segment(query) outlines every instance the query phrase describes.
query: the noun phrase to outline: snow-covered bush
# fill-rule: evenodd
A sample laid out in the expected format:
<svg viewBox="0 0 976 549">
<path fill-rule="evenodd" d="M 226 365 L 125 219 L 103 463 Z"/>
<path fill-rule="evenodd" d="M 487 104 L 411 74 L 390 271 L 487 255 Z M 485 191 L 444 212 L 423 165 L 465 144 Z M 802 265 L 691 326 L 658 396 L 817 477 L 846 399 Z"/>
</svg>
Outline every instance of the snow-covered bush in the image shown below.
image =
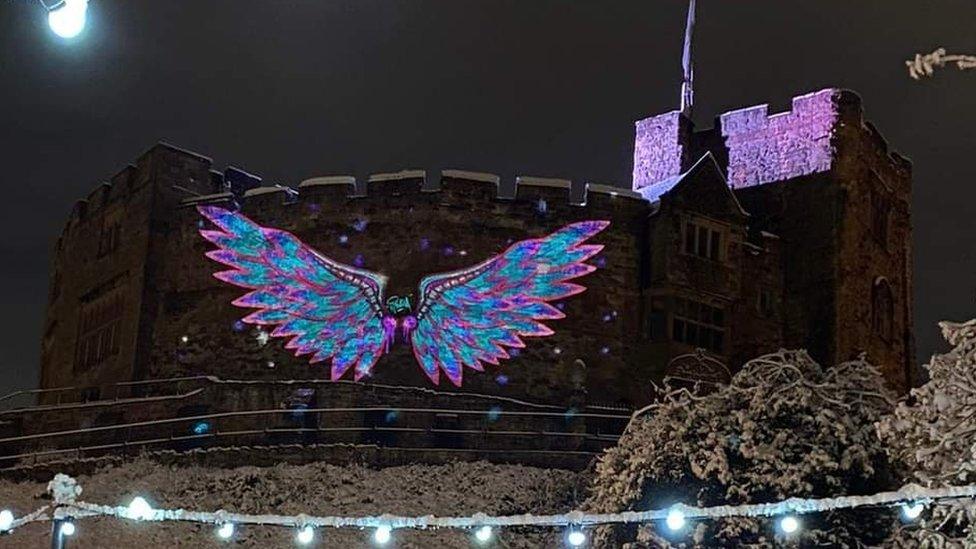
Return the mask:
<svg viewBox="0 0 976 549">
<path fill-rule="evenodd" d="M 965 323 L 940 323 L 944 337 L 954 347 L 949 353 L 934 355 L 926 367 L 930 381 L 913 391 L 907 400 L 899 404 L 893 415 L 879 423 L 879 434 L 889 445 L 895 458 L 902 462 L 907 470 L 906 481 L 933 487 L 976 483 L 976 319 Z M 976 543 L 976 505 L 970 500 L 958 500 L 934 506 L 916 525 L 907 525 L 898 532 L 892 544 L 896 546 L 930 548 L 973 547 Z"/>
<path fill-rule="evenodd" d="M 794 497 L 820 497 L 871 493 L 893 488 L 886 453 L 877 435 L 874 424 L 892 410 L 893 400 L 877 370 L 862 359 L 823 369 L 803 351 L 783 351 L 748 362 L 729 385 L 703 395 L 665 387 L 657 403 L 637 414 L 617 446 L 608 450 L 599 462 L 587 509 L 598 512 L 665 508 L 675 503 L 703 506 L 769 502 Z M 596 545 L 617 547 L 632 542 L 635 546 L 764 547 L 779 544 L 772 520 L 761 518 L 733 518 L 688 524 L 685 532 L 671 535 L 661 523 L 634 527 L 602 527 L 595 535 Z M 802 516 L 804 528 L 791 539 L 800 545 L 852 546 L 879 541 L 892 529 L 892 511 L 871 509 Z"/>
</svg>

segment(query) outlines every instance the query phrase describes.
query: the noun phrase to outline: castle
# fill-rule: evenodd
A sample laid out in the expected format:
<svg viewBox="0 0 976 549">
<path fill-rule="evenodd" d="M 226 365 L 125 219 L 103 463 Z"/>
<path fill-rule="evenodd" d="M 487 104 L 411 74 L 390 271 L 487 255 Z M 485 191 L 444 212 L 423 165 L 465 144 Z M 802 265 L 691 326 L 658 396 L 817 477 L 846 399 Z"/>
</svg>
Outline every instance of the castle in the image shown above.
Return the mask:
<svg viewBox="0 0 976 549">
<path fill-rule="evenodd" d="M 53 433 L 76 433 L 64 447 L 92 449 L 288 442 L 344 448 L 398 448 L 401 453 L 463 450 L 524 461 L 543 454 L 547 463 L 586 458 L 616 439 L 631 410 L 651 401 L 652 384 L 668 376 L 687 382 L 724 383 L 746 359 L 782 348 L 805 348 L 823 365 L 867 354 L 895 390 L 904 391 L 913 383 L 911 228 L 911 168 L 864 118 L 859 97 L 847 90 L 827 89 L 794 98 L 791 111 L 769 115 L 766 104 L 721 114 L 712 129 L 698 130 L 677 110 L 637 121 L 632 189 L 522 176 L 513 185 L 494 175 L 451 170 L 434 173 L 411 171 L 373 175 L 365 181 L 343 176 L 312 178 L 293 188 L 264 184 L 259 177 L 234 167 L 217 173 L 210 159 L 162 143 L 76 204 L 56 245 L 42 346 L 40 399 L 36 406 L 2 414 L 0 445 L 22 451 Z M 288 230 L 329 257 L 389 275 L 392 295 L 409 295 L 423 275 L 471 266 L 501 251 L 512 241 L 543 235 L 573 221 L 598 219 L 612 222 L 593 242 L 604 245 L 582 293 L 557 304 L 567 317 L 550 323 L 555 335 L 530 340 L 516 357 L 467 376 L 463 387 L 432 386 L 404 345 L 381 358 L 369 380 L 328 382 L 328 365 L 312 365 L 283 348 L 282 342 L 240 321 L 243 312 L 230 303 L 244 292 L 214 279 L 197 204 L 233 206 L 264 226 Z"/>
</svg>

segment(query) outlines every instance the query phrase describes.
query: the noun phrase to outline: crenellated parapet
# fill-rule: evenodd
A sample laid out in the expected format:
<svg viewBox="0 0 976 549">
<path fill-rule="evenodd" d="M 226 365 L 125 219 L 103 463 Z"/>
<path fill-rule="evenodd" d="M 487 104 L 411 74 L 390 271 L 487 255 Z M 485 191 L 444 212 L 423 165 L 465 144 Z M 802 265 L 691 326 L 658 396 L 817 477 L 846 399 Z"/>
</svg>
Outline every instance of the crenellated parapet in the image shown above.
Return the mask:
<svg viewBox="0 0 976 549">
<path fill-rule="evenodd" d="M 845 102 L 850 102 L 856 111 L 853 116 L 860 117 L 860 103 L 852 93 L 850 98 L 842 90 L 829 89 L 793 98 L 791 111 L 769 115 L 765 104 L 724 113 L 719 118 L 719 125 L 728 153 L 727 177 L 730 187 L 736 188 L 758 185 L 831 170 L 835 160 L 833 134 L 841 119 L 841 112 Z"/>
<path fill-rule="evenodd" d="M 576 182 L 564 179 L 524 176 L 518 176 L 512 185 L 505 187 L 501 176 L 489 173 L 447 169 L 431 174 L 424 170 L 404 170 L 396 172 L 372 174 L 364 182 L 351 175 L 320 176 L 304 180 L 294 188 L 280 185 L 265 185 L 247 189 L 239 197 L 245 201 L 261 197 L 281 195 L 282 199 L 300 203 L 306 195 L 320 196 L 329 195 L 339 198 L 368 199 L 373 197 L 422 193 L 426 194 L 468 192 L 482 196 L 487 199 L 505 201 L 530 199 L 535 200 L 541 195 L 547 200 L 556 200 L 573 206 L 584 207 L 592 200 L 617 199 L 645 201 L 640 194 L 623 188 L 600 184 Z M 182 200 L 182 204 L 189 205 L 235 199 L 235 194 L 229 191 L 189 197 Z"/>
<path fill-rule="evenodd" d="M 471 200 L 481 199 L 491 201 L 534 201 L 541 208 L 558 203 L 575 207 L 585 207 L 594 201 L 613 200 L 633 200 L 645 202 L 640 194 L 621 187 L 545 177 L 521 176 L 507 181 L 497 174 L 451 169 L 432 172 L 419 169 L 407 169 L 395 172 L 378 173 L 358 178 L 349 174 L 308 178 L 295 186 L 268 182 L 259 175 L 235 166 L 229 166 L 222 171 L 213 169 L 213 161 L 208 157 L 161 142 L 153 147 L 75 204 L 65 227 L 65 233 L 77 226 L 101 222 L 99 213 L 114 203 L 150 200 L 139 194 L 155 185 L 165 198 L 155 204 L 170 204 L 176 207 L 211 202 L 234 202 L 240 205 L 249 201 L 279 200 L 284 204 L 302 203 L 309 195 L 318 200 L 329 196 L 339 199 L 363 199 L 414 194 L 467 196 Z"/>
<path fill-rule="evenodd" d="M 730 111 L 717 117 L 715 128 L 695 131 L 690 120 L 676 110 L 638 121 L 636 126 L 633 189 L 638 190 L 652 187 L 683 172 L 706 151 L 712 152 L 726 171 L 728 183 L 732 188 L 751 187 L 834 170 L 840 158 L 838 140 L 841 130 L 853 130 L 859 139 L 867 140 L 874 152 L 899 171 L 910 172 L 910 164 L 907 159 L 889 150 L 887 143 L 874 126 L 864 120 L 860 96 L 848 90 L 830 88 L 794 97 L 789 111 L 770 114 L 768 103 Z"/>
</svg>

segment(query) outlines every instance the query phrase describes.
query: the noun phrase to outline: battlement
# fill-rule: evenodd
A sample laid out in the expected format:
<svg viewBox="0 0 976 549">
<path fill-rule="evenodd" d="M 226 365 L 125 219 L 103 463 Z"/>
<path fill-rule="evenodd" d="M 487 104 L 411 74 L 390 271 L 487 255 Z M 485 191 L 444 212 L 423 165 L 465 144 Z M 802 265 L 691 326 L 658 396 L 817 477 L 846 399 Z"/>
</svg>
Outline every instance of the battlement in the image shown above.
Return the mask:
<svg viewBox="0 0 976 549">
<path fill-rule="evenodd" d="M 856 119 L 860 120 L 860 100 L 853 94 L 833 88 L 793 98 L 791 111 L 769 115 L 767 103 L 722 114 L 719 118 L 720 131 L 728 151 L 727 177 L 730 187 L 736 188 L 758 185 L 831 170 L 835 157 L 832 139 L 833 133 L 841 118 L 841 112 L 846 103 L 853 107 Z"/>
<path fill-rule="evenodd" d="M 408 192 L 439 193 L 445 190 L 443 182 L 448 181 L 452 190 L 457 191 L 460 186 L 480 187 L 487 184 L 493 187 L 491 194 L 495 200 L 513 200 L 534 197 L 542 192 L 549 196 L 562 194 L 568 204 L 583 207 L 587 205 L 590 194 L 594 193 L 612 199 L 618 198 L 644 200 L 640 194 L 624 188 L 601 184 L 581 183 L 563 179 L 523 176 L 518 176 L 514 182 L 514 193 L 504 190 L 501 176 L 489 173 L 447 169 L 436 172 L 437 176 L 429 177 L 426 170 L 403 170 L 398 172 L 374 174 L 367 176 L 365 185 L 354 176 L 348 175 L 321 176 L 304 180 L 294 189 L 282 186 L 264 186 L 248 189 L 242 195 L 244 200 L 258 196 L 297 191 L 296 201 L 301 201 L 304 191 L 314 192 L 323 188 L 345 198 L 368 198 L 374 195 L 403 194 Z M 183 206 L 234 199 L 234 195 L 230 191 L 190 197 L 182 201 Z"/>
<path fill-rule="evenodd" d="M 527 198 L 530 189 L 533 197 L 542 193 L 549 199 L 556 199 L 556 194 L 562 194 L 566 203 L 574 206 L 585 207 L 592 192 L 604 197 L 644 200 L 639 194 L 624 188 L 559 179 L 529 176 L 518 176 L 506 186 L 498 174 L 449 169 L 429 173 L 425 170 L 413 169 L 374 174 L 359 179 L 350 175 L 319 176 L 303 180 L 296 186 L 266 183 L 260 176 L 230 165 L 222 172 L 214 170 L 212 158 L 165 143 L 158 143 L 140 156 L 137 161 L 112 176 L 109 181 L 101 184 L 85 198 L 77 201 L 68 219 L 67 228 L 84 221 L 112 201 L 130 195 L 153 175 L 161 176 L 177 195 L 184 195 L 178 203 L 185 205 L 235 200 L 239 202 L 265 195 L 281 194 L 284 203 L 300 202 L 304 192 L 319 194 L 324 192 L 347 198 L 368 198 L 374 195 L 404 194 L 411 192 L 436 193 L 444 191 L 444 182 L 449 182 L 454 192 L 463 187 L 480 188 L 486 184 L 494 186 L 489 196 L 497 200 L 514 200 Z"/>
<path fill-rule="evenodd" d="M 899 170 L 910 170 L 910 164 L 904 157 L 889 151 L 887 143 L 874 126 L 864 121 L 860 96 L 848 90 L 829 88 L 792 98 L 791 110 L 770 115 L 768 103 L 730 111 L 719 115 L 714 129 L 695 130 L 691 121 L 677 110 L 637 121 L 632 189 L 639 190 L 680 174 L 705 152 L 712 152 L 719 161 L 732 188 L 750 187 L 833 170 L 837 160 L 836 138 L 838 129 L 845 126 L 855 128 L 874 144 L 874 148 Z"/>
<path fill-rule="evenodd" d="M 80 199 L 74 204 L 66 225 L 66 229 L 87 219 L 112 203 L 130 198 L 140 191 L 154 177 L 163 177 L 172 182 L 173 191 L 180 194 L 203 195 L 219 191 L 223 185 L 223 175 L 210 170 L 213 163 L 210 158 L 164 142 L 159 142 L 141 154 L 134 163 L 128 165 L 111 176 L 108 181 L 100 184 L 84 199 Z"/>
</svg>

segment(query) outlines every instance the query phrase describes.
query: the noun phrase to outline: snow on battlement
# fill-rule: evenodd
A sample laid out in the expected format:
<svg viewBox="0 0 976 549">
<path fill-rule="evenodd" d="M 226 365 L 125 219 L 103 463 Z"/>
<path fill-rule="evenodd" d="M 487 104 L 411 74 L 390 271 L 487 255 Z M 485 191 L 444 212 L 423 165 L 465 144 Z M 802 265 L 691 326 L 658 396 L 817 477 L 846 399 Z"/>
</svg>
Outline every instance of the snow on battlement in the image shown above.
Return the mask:
<svg viewBox="0 0 976 549">
<path fill-rule="evenodd" d="M 449 181 L 454 192 L 507 201 L 544 195 L 547 201 L 561 201 L 574 206 L 586 207 L 588 196 L 601 195 L 608 199 L 622 198 L 644 200 L 639 194 L 624 189 L 569 180 L 522 176 L 504 179 L 497 174 L 457 170 L 428 171 L 416 169 L 374 174 L 364 177 L 341 175 L 309 178 L 297 184 L 286 185 L 271 181 L 263 181 L 261 176 L 230 165 L 224 171 L 214 170 L 211 158 L 164 143 L 159 143 L 148 150 L 134 163 L 114 175 L 109 182 L 100 185 L 85 198 L 76 202 L 63 232 L 74 225 L 87 222 L 102 223 L 95 215 L 113 200 L 129 200 L 148 182 L 167 193 L 180 206 L 233 202 L 240 205 L 248 201 L 279 201 L 285 204 L 301 203 L 304 195 L 362 198 L 419 193 L 441 193 L 443 181 Z M 485 183 L 494 187 L 486 190 Z"/>
<path fill-rule="evenodd" d="M 523 176 L 516 177 L 514 182 L 514 195 L 510 189 L 503 188 L 502 177 L 496 174 L 449 169 L 435 172 L 438 176 L 431 178 L 425 170 L 409 170 L 369 175 L 364 182 L 351 175 L 324 176 L 306 179 L 295 188 L 298 193 L 294 201 L 301 201 L 303 193 L 323 188 L 335 189 L 342 196 L 361 198 L 384 194 L 392 189 L 404 192 L 438 193 L 442 191 L 441 181 L 449 180 L 453 184 L 470 185 L 473 190 L 487 184 L 492 185 L 491 196 L 500 200 L 511 200 L 530 191 L 536 195 L 541 188 L 551 192 L 564 194 L 567 202 L 575 206 L 586 206 L 588 197 L 595 193 L 613 198 L 644 200 L 640 194 L 621 187 L 599 184 L 585 183 L 563 179 Z M 243 195 L 244 200 L 261 196 L 284 192 L 291 189 L 278 185 L 257 187 L 246 191 Z M 182 201 L 183 206 L 230 199 L 232 195 L 224 193 L 188 197 Z"/>
</svg>

